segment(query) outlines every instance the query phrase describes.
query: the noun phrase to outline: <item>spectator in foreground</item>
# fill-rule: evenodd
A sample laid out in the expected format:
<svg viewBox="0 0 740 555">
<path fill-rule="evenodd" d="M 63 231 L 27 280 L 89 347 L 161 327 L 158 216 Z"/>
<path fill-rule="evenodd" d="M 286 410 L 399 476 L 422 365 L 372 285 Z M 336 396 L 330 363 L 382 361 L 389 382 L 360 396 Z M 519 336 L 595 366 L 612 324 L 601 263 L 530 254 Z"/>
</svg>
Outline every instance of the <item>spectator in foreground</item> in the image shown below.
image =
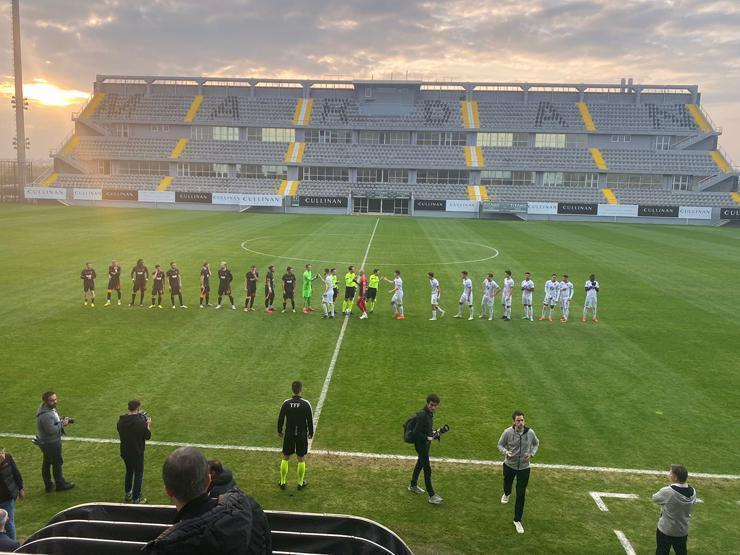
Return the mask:
<svg viewBox="0 0 740 555">
<path fill-rule="evenodd" d="M 14 517 L 15 499 L 23 500 L 24 496 L 24 487 L 22 477 L 12 456 L 3 449 L 0 449 L 0 508 L 6 511 L 8 519 L 5 528 L 7 534 L 11 540 L 16 540 L 16 533 L 14 521 Z"/>
<path fill-rule="evenodd" d="M 9 537 L 5 530 L 6 524 L 8 520 L 8 513 L 4 509 L 0 509 L 0 551 L 5 552 L 11 552 L 18 548 L 21 545 L 16 541 Z"/>
<path fill-rule="evenodd" d="M 146 546 L 144 550 L 150 553 L 187 555 L 207 553 L 211 555 L 246 555 L 271 554 L 271 533 L 266 516 L 257 502 L 236 488 L 220 496 L 217 500 L 209 498 L 207 492 L 210 482 L 208 463 L 204 455 L 194 447 L 181 447 L 172 452 L 165 461 L 163 468 L 163 479 L 166 493 L 177 509 L 175 524 Z"/>
<path fill-rule="evenodd" d="M 231 470 L 227 468 L 224 468 L 222 462 L 216 459 L 208 460 L 209 474 L 211 478 L 210 487 L 208 493 L 209 497 L 216 499 L 221 495 L 230 491 L 237 487 Z"/>
<path fill-rule="evenodd" d="M 661 489 L 653 495 L 652 501 L 661 506 L 661 511 L 656 532 L 656 555 L 668 555 L 672 547 L 677 555 L 685 555 L 687 551 L 687 543 L 689 522 L 693 506 L 697 500 L 696 491 L 687 483 L 688 475 L 687 469 L 682 465 L 673 464 L 669 476 L 672 484 Z"/>
</svg>

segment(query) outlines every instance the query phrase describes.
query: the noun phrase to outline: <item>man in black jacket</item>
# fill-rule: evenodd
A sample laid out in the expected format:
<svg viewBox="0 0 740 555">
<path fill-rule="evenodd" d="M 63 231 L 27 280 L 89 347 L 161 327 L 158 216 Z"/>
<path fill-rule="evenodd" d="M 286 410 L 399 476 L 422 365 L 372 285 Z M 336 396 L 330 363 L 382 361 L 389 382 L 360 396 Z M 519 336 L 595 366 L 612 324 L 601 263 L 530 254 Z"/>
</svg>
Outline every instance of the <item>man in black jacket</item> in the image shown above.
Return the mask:
<svg viewBox="0 0 740 555">
<path fill-rule="evenodd" d="M 128 404 L 128 414 L 120 416 L 117 426 L 120 439 L 120 455 L 124 462 L 126 470 L 124 483 L 125 491 L 125 502 L 137 504 L 146 503 L 146 499 L 142 497 L 141 491 L 143 478 L 145 441 L 151 439 L 151 418 L 140 411 L 141 405 L 140 400 L 131 400 Z"/>
<path fill-rule="evenodd" d="M 217 499 L 221 495 L 237 487 L 232 471 L 228 468 L 225 468 L 220 460 L 216 459 L 208 460 L 209 473 L 211 481 L 208 493 L 209 497 Z"/>
<path fill-rule="evenodd" d="M 6 531 L 6 524 L 8 520 L 8 514 L 4 509 L 0 509 L 0 552 L 12 552 L 19 548 L 20 544 L 9 536 Z"/>
<path fill-rule="evenodd" d="M 280 476 L 279 485 L 280 489 L 285 490 L 289 465 L 288 461 L 293 454 L 297 455 L 298 465 L 298 489 L 301 490 L 309 484 L 305 479 L 306 466 L 304 460 L 308 450 L 308 445 L 314 434 L 312 409 L 311 404 L 302 397 L 302 382 L 297 380 L 292 383 L 293 396 L 285 400 L 281 406 L 277 426 L 278 437 L 283 438 L 282 458 L 280 468 Z M 283 427 L 285 423 L 285 434 L 283 434 Z"/>
<path fill-rule="evenodd" d="M 197 555 L 203 554 L 216 555 L 258 555 L 271 553 L 271 533 L 267 519 L 259 503 L 236 488 L 215 499 L 209 499 L 207 491 L 210 481 L 207 460 L 201 452 L 191 446 L 175 449 L 167 458 L 163 467 L 163 479 L 166 492 L 175 505 L 177 512 L 175 524 L 146 546 L 145 551 L 158 554 Z"/>
<path fill-rule="evenodd" d="M 431 477 L 432 473 L 429 456 L 431 442 L 434 438 L 433 418 L 438 408 L 440 400 L 436 394 L 432 393 L 427 396 L 425 407 L 417 414 L 413 433 L 415 450 L 418 456 L 416 464 L 412 475 L 411 482 L 408 488 L 410 492 L 421 494 L 426 492 L 418 486 L 418 479 L 421 472 L 423 469 L 425 484 L 429 498 L 429 503 L 436 504 L 442 503 L 443 499 L 434 492 Z"/>
<path fill-rule="evenodd" d="M 23 500 L 25 494 L 23 481 L 22 477 L 12 456 L 3 449 L 0 449 L 0 508 L 7 512 L 8 520 L 5 529 L 8 536 L 11 540 L 15 540 L 16 536 L 14 521 L 15 499 Z"/>
</svg>

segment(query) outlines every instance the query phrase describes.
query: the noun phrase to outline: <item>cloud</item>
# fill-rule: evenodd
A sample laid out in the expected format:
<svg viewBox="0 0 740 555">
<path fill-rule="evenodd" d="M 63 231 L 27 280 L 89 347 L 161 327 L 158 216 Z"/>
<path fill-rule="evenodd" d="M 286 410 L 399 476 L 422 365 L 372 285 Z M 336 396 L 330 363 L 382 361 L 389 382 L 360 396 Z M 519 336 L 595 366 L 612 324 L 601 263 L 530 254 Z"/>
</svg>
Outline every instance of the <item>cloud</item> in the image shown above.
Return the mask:
<svg viewBox="0 0 740 555">
<path fill-rule="evenodd" d="M 409 78 L 490 81 L 563 82 L 618 82 L 621 77 L 632 77 L 636 82 L 699 84 L 704 101 L 721 125 L 723 114 L 730 118 L 722 141 L 740 160 L 740 130 L 731 114 L 740 112 L 736 91 L 740 89 L 740 4 L 733 1 L 705 0 L 601 0 L 595 1 L 567 0 L 428 0 L 424 1 L 294 0 L 222 0 L 210 2 L 191 0 L 105 0 L 91 3 L 86 0 L 40 0 L 22 5 L 25 73 L 28 78 L 42 77 L 64 89 L 89 91 L 96 73 L 125 74 L 303 77 L 389 78 L 409 74 Z M 11 46 L 0 33 L 0 55 Z M 67 130 L 48 130 L 61 138 Z M 0 5 L 0 17 L 9 15 L 7 8 Z"/>
</svg>

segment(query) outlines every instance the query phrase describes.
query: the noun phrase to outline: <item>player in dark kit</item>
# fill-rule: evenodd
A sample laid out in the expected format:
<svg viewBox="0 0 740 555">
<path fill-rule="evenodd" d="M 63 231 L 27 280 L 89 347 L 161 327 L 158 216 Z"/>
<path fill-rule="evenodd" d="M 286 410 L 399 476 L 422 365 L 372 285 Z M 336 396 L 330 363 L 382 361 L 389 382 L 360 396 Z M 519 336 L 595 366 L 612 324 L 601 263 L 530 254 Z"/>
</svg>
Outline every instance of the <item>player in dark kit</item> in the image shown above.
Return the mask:
<svg viewBox="0 0 740 555">
<path fill-rule="evenodd" d="M 221 263 L 218 273 L 219 280 L 218 299 L 218 303 L 215 309 L 220 309 L 223 295 L 227 295 L 231 303 L 233 310 L 236 310 L 231 288 L 231 283 L 233 279 L 232 272 L 228 269 L 226 261 Z"/>
<path fill-rule="evenodd" d="M 292 307 L 292 312 L 295 313 L 294 289 L 296 281 L 296 277 L 291 266 L 287 266 L 286 273 L 282 276 L 283 290 L 283 307 L 282 312 L 286 313 L 287 302 L 289 299 Z"/>
<path fill-rule="evenodd" d="M 96 273 L 89 261 L 81 272 L 80 277 L 83 281 L 83 305 L 87 307 L 88 297 L 88 292 L 90 295 L 91 303 L 91 307 L 94 307 L 95 297 L 95 286 L 94 281 L 96 277 Z"/>
<path fill-rule="evenodd" d="M 175 300 L 175 295 L 178 296 L 180 307 L 185 309 L 188 307 L 184 305 L 181 289 L 181 276 L 180 271 L 175 262 L 170 262 L 170 268 L 166 273 L 168 280 L 168 284 L 170 292 L 171 304 L 173 309 L 176 309 Z"/>
<path fill-rule="evenodd" d="M 273 309 L 272 305 L 274 301 L 275 296 L 274 289 L 274 275 L 275 273 L 273 265 L 270 265 L 266 274 L 265 285 L 265 311 L 269 313 L 273 313 Z"/>
<path fill-rule="evenodd" d="M 107 300 L 104 306 L 109 306 L 111 303 L 111 295 L 114 290 L 117 292 L 118 301 L 118 305 L 121 306 L 121 286 L 120 284 L 121 268 L 117 261 L 114 259 L 108 269 L 108 274 L 109 278 L 107 290 Z"/>
<path fill-rule="evenodd" d="M 137 291 L 140 292 L 140 301 L 139 305 L 143 307 L 143 300 L 146 289 L 146 283 L 149 277 L 149 273 L 148 269 L 144 264 L 143 258 L 138 260 L 135 266 L 131 271 L 130 275 L 133 282 L 133 286 L 131 302 L 129 306 L 133 307 L 135 303 L 135 299 Z"/>
<path fill-rule="evenodd" d="M 152 275 L 153 282 L 151 296 L 152 294 L 150 309 L 157 307 L 162 308 L 162 301 L 164 286 L 165 273 L 161 268 L 159 264 L 157 264 Z"/>
<path fill-rule="evenodd" d="M 282 459 L 280 466 L 280 476 L 279 487 L 284 490 L 286 486 L 286 481 L 289 468 L 289 459 L 291 455 L 296 454 L 298 462 L 298 490 L 304 489 L 309 483 L 305 480 L 305 465 L 304 458 L 308 451 L 308 440 L 312 438 L 314 433 L 312 410 L 310 403 L 302 398 L 302 382 L 295 380 L 292 384 L 293 396 L 283 402 L 280 411 L 277 426 L 277 430 L 279 437 L 283 438 Z M 283 435 L 283 426 L 285 422 L 285 432 Z"/>
<path fill-rule="evenodd" d="M 211 273 L 209 263 L 204 261 L 200 274 L 200 308 L 204 308 L 204 306 L 210 306 L 210 277 Z"/>
<path fill-rule="evenodd" d="M 253 307 L 259 278 L 259 273 L 254 265 L 253 265 L 245 275 L 245 288 L 246 294 L 244 310 L 245 312 L 254 311 Z"/>
</svg>

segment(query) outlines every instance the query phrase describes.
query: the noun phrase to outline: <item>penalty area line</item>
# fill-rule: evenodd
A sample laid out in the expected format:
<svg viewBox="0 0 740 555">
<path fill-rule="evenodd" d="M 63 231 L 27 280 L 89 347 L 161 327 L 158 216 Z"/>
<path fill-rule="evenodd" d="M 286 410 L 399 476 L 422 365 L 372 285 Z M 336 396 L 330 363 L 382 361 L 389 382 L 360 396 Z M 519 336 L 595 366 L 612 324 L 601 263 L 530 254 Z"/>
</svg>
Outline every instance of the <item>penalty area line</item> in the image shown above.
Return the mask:
<svg viewBox="0 0 740 555">
<path fill-rule="evenodd" d="M 620 474 L 658 476 L 665 477 L 667 471 L 661 470 L 623 468 L 541 463 L 532 463 L 531 467 L 535 469 Z M 252 452 L 279 453 L 281 448 L 253 446 L 163 441 L 146 441 L 147 445 L 157 446 L 180 447 L 189 446 L 206 449 Z M 319 456 L 383 460 L 417 461 L 417 455 L 406 455 L 328 450 L 324 449 L 317 449 L 308 453 Z M 431 462 L 476 466 L 498 466 L 502 465 L 502 460 L 486 460 L 446 457 L 430 457 Z M 101 444 L 119 444 L 121 440 L 112 438 L 97 438 L 64 436 L 62 441 Z M 690 477 L 704 479 L 740 480 L 740 475 L 728 474 L 692 472 Z M 0 438 L 24 439 L 31 440 L 36 436 L 25 434 L 0 432 Z"/>
<path fill-rule="evenodd" d="M 314 435 L 309 441 L 309 449 L 312 447 L 313 439 L 316 435 L 320 417 L 326 400 L 338 357 L 349 321 L 349 318 L 343 316 L 344 318 L 325 378 L 316 408 L 313 415 L 313 421 Z M 360 268 L 363 271 L 373 241 L 379 224 L 380 219 L 378 216 L 367 245 Z"/>
</svg>

